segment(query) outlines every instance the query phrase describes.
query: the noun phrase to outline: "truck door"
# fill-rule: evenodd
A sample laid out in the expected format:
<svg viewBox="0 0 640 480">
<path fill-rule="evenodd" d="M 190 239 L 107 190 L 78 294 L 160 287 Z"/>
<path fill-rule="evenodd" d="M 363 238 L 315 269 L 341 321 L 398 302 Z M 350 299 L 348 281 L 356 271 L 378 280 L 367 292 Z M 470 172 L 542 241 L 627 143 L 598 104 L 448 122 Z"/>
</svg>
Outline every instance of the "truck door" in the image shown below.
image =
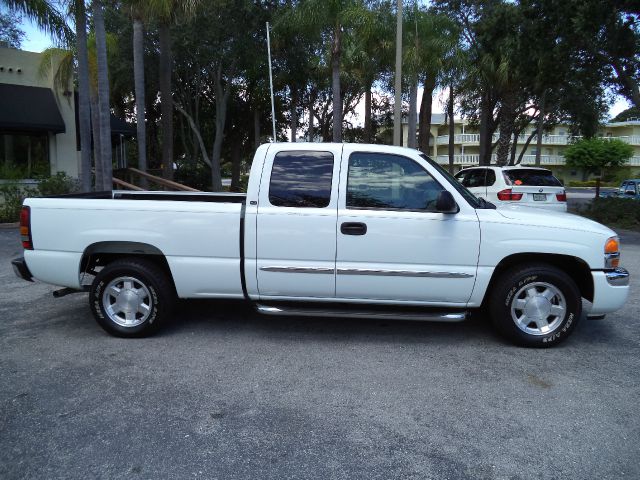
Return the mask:
<svg viewBox="0 0 640 480">
<path fill-rule="evenodd" d="M 434 178 L 425 167 L 426 161 L 401 149 L 394 153 L 366 152 L 366 146 L 346 145 L 343 152 L 337 231 L 336 299 L 367 299 L 421 304 L 449 303 L 455 306 L 464 305 L 470 297 L 475 282 L 480 239 L 479 221 L 473 207 L 458 200 L 460 211 L 454 215 L 435 212 L 436 198 L 447 180 Z"/>
<path fill-rule="evenodd" d="M 335 294 L 336 227 L 339 174 L 342 145 L 304 146 L 293 144 L 280 144 L 268 151 L 262 174 L 258 199 L 256 254 L 257 281 L 260 298 L 269 299 L 334 298 Z"/>
</svg>

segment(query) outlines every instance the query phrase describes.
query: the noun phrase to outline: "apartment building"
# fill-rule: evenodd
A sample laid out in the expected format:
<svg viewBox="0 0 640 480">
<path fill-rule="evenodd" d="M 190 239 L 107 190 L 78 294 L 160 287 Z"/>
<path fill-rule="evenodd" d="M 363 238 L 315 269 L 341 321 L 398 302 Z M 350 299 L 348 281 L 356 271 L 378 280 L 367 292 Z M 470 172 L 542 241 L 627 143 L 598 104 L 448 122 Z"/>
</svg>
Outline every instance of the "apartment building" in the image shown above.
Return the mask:
<svg viewBox="0 0 640 480">
<path fill-rule="evenodd" d="M 571 143 L 581 137 L 571 136 L 569 126 L 561 124 L 554 127 L 552 131 L 544 135 L 542 140 L 541 165 L 554 171 L 557 176 L 567 181 L 585 179 L 584 172 L 566 166 L 563 151 Z M 598 132 L 598 136 L 609 138 L 617 138 L 633 146 L 634 154 L 623 169 L 629 172 L 622 174 L 631 177 L 640 177 L 640 118 L 633 118 L 623 122 L 610 122 L 602 126 Z M 477 165 L 479 161 L 479 136 L 477 128 L 471 127 L 466 120 L 457 119 L 455 124 L 454 145 L 454 159 L 456 170 L 469 166 Z M 441 164 L 448 164 L 449 126 L 445 123 L 445 114 L 434 114 L 432 118 L 430 144 L 430 156 Z M 536 138 L 534 137 L 524 152 L 522 159 L 522 165 L 534 165 L 536 153 Z M 521 154 L 530 135 L 535 129 L 535 125 L 530 125 L 519 137 L 517 143 L 516 158 Z M 498 135 L 494 133 L 493 142 L 497 141 Z M 406 146 L 406 127 L 404 141 Z"/>
</svg>

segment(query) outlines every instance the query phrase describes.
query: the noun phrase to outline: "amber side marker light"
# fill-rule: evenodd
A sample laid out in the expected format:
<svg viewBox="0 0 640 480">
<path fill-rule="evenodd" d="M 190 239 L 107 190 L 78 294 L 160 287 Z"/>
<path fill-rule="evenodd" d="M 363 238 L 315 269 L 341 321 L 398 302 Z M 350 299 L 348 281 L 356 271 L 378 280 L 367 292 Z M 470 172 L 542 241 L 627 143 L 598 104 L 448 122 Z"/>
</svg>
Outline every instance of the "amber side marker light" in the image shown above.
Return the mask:
<svg viewBox="0 0 640 480">
<path fill-rule="evenodd" d="M 604 250 L 605 254 L 605 268 L 618 268 L 620 260 L 619 246 L 620 246 L 618 237 L 611 237 L 606 241 Z"/>
<path fill-rule="evenodd" d="M 30 226 L 30 207 L 27 206 L 23 206 L 21 211 L 20 218 L 20 231 L 22 243 L 23 248 L 27 250 L 33 250 L 33 246 L 31 233 Z"/>
</svg>

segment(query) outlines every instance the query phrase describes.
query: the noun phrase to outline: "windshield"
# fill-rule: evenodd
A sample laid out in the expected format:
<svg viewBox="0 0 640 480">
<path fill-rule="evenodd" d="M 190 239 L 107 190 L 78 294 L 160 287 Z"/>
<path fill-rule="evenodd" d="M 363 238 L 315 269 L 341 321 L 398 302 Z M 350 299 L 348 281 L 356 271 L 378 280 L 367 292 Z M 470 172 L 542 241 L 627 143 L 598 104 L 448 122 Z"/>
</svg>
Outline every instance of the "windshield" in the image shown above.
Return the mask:
<svg viewBox="0 0 640 480">
<path fill-rule="evenodd" d="M 481 203 L 476 196 L 471 193 L 468 189 L 461 185 L 457 179 L 453 176 L 445 169 L 436 162 L 426 155 L 421 153 L 420 156 L 426 161 L 444 177 L 453 187 L 457 192 L 461 194 L 470 205 L 475 208 L 483 208 Z"/>
<path fill-rule="evenodd" d="M 562 186 L 561 182 L 554 176 L 550 170 L 518 168 L 517 169 L 503 170 L 504 177 L 508 185 L 523 186 Z"/>
</svg>

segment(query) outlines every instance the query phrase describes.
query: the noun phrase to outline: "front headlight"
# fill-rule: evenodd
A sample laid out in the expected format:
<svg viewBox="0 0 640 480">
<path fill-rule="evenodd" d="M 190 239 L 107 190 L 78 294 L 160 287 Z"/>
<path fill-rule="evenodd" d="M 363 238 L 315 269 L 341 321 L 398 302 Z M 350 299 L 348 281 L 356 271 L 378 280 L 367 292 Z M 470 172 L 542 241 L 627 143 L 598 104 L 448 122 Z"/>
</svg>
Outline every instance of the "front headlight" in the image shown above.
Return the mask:
<svg viewBox="0 0 640 480">
<path fill-rule="evenodd" d="M 604 251 L 605 265 L 605 269 L 614 269 L 618 267 L 620 262 L 620 254 L 619 250 L 620 244 L 619 238 L 617 237 L 610 237 L 605 243 Z"/>
</svg>

